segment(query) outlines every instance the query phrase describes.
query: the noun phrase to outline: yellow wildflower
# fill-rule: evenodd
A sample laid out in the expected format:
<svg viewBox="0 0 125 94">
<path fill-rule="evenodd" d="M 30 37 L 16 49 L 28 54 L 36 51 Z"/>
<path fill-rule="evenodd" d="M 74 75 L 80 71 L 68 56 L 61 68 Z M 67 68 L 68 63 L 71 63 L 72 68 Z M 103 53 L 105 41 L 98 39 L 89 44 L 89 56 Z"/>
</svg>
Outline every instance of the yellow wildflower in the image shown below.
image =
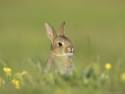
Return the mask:
<svg viewBox="0 0 125 94">
<path fill-rule="evenodd" d="M 12 69 L 8 67 L 4 67 L 3 70 L 7 76 L 11 76 L 12 74 Z"/>
<path fill-rule="evenodd" d="M 105 64 L 105 69 L 110 70 L 112 68 L 112 64 L 108 63 Z"/>
<path fill-rule="evenodd" d="M 20 89 L 21 88 L 21 84 L 20 80 L 14 79 L 13 78 L 12 83 L 16 89 Z"/>
<path fill-rule="evenodd" d="M 125 81 L 125 72 L 121 74 L 120 77 L 121 80 Z"/>
</svg>

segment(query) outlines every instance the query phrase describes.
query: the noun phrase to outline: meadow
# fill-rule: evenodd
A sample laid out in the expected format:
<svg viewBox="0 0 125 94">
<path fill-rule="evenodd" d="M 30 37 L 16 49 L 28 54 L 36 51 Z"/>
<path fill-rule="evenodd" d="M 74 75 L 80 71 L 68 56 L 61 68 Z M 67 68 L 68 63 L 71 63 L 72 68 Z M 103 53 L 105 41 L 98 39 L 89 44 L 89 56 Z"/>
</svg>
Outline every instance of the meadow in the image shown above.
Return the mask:
<svg viewBox="0 0 125 94">
<path fill-rule="evenodd" d="M 50 0 L 13 0 L 1 0 L 0 3 L 0 94 L 56 94 L 112 94 L 125 94 L 125 32 L 125 2 L 122 0 L 87 0 Z M 58 31 L 60 25 L 64 20 L 66 23 L 65 32 L 67 36 L 71 39 L 74 45 L 75 49 L 75 54 L 73 60 L 76 66 L 76 75 L 70 78 L 60 77 L 62 76 L 52 74 L 52 73 L 46 75 L 43 71 L 45 67 L 46 61 L 48 57 L 50 49 L 50 42 L 46 34 L 44 24 L 46 21 L 53 25 L 56 30 Z"/>
</svg>

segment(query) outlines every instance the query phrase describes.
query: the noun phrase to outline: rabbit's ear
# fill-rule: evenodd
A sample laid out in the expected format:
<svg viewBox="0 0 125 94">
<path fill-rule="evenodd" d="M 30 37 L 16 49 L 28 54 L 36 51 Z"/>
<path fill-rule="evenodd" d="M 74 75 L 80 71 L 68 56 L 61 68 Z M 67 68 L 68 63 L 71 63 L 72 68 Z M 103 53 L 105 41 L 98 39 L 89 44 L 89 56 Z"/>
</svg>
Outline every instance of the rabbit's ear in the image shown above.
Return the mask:
<svg viewBox="0 0 125 94">
<path fill-rule="evenodd" d="M 65 22 L 63 22 L 60 27 L 60 35 L 63 36 L 64 36 L 65 30 L 64 31 L 65 27 Z"/>
<path fill-rule="evenodd" d="M 45 23 L 45 27 L 48 37 L 51 41 L 53 44 L 53 42 L 57 35 L 55 31 L 54 33 L 54 29 L 51 27 L 53 26 L 51 26 L 47 23 Z"/>
</svg>

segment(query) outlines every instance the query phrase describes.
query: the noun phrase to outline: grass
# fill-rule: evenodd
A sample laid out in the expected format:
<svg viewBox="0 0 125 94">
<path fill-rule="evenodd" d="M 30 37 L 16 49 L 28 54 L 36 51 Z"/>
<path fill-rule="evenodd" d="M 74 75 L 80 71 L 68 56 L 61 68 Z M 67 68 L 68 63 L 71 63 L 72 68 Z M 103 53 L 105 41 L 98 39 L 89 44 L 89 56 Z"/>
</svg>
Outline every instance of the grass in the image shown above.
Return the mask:
<svg viewBox="0 0 125 94">
<path fill-rule="evenodd" d="M 101 93 L 108 94 L 124 94 L 125 82 L 125 58 L 125 42 L 124 44 L 125 36 L 125 26 L 125 10 L 124 1 L 118 0 L 120 1 L 114 0 L 116 1 L 108 0 L 103 1 L 95 0 L 83 1 L 79 0 L 75 1 L 68 0 L 58 1 L 60 0 L 47 1 L 49 0 L 43 1 L 38 0 L 34 1 L 29 0 L 21 1 L 12 0 L 12 1 L 6 0 L 8 1 L 0 1 L 0 94 L 7 94 L 11 92 L 14 94 L 74 94 L 78 93 L 79 94 L 103 94 Z M 75 54 L 73 60 L 76 66 L 77 71 L 75 77 L 67 79 L 58 75 L 48 74 L 47 75 L 42 72 L 45 67 L 46 61 L 49 54 L 49 49 L 50 43 L 47 38 L 44 26 L 46 20 L 54 26 L 57 31 L 59 26 L 62 21 L 66 21 L 66 32 L 67 36 L 71 39 L 74 45 L 75 49 Z"/>
<path fill-rule="evenodd" d="M 90 94 L 94 92 L 95 94 L 117 92 L 122 93 L 120 94 L 124 93 L 124 89 L 123 88 L 125 80 L 125 76 L 124 71 L 122 72 L 120 72 L 119 67 L 122 65 L 117 66 L 117 68 L 110 63 L 105 63 L 105 65 L 104 66 L 100 66 L 101 61 L 100 63 L 99 57 L 98 57 L 96 62 L 92 62 L 92 64 L 80 69 L 77 68 L 76 73 L 73 77 L 69 77 L 61 76 L 57 74 L 49 73 L 48 74 L 44 73 L 44 65 L 40 65 L 42 64 L 41 60 L 35 59 L 30 58 L 23 63 L 23 61 L 19 68 L 17 70 L 14 66 L 14 68 L 12 68 L 2 61 L 1 66 L 1 71 L 0 84 L 1 92 L 6 94 L 10 92 L 14 93 L 15 94 L 21 94 L 25 93 L 34 94 L 36 91 L 38 94 L 40 93 L 49 94 L 47 93 L 58 94 L 74 94 L 78 92 L 79 92 L 79 94 L 85 93 Z M 120 64 L 123 62 L 119 61 L 118 63 Z M 112 69 L 116 68 L 115 69 L 115 70 Z M 118 67 L 118 71 L 117 69 Z M 122 82 L 122 86 L 121 85 Z"/>
</svg>

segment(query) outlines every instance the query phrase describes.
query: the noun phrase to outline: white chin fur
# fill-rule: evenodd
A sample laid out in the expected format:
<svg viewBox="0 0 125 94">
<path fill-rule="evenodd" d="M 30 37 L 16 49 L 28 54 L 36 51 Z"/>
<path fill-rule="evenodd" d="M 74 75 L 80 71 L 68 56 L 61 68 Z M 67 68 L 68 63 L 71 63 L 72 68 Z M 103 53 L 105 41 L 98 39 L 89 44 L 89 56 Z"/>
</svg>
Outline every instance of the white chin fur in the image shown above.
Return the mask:
<svg viewBox="0 0 125 94">
<path fill-rule="evenodd" d="M 67 56 L 73 56 L 73 53 L 66 53 Z"/>
<path fill-rule="evenodd" d="M 64 54 L 53 54 L 56 56 L 73 56 L 73 53 L 66 53 Z"/>
</svg>

